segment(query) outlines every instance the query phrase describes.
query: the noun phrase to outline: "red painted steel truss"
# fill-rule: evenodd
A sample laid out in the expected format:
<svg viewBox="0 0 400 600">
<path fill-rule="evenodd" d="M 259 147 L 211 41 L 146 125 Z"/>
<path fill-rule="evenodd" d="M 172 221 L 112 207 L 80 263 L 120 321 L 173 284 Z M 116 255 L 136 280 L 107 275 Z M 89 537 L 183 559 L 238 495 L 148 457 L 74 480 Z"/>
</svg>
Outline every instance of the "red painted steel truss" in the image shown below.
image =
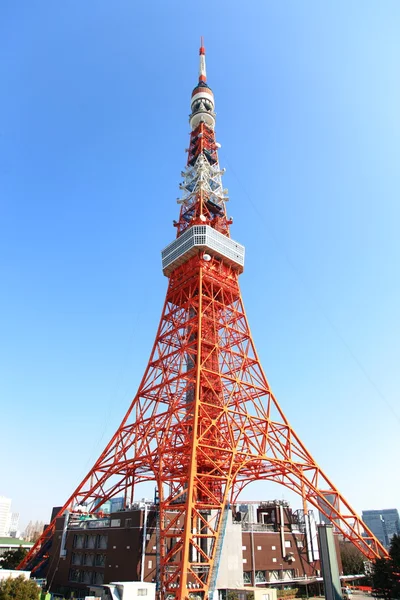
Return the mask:
<svg viewBox="0 0 400 600">
<path fill-rule="evenodd" d="M 239 494 L 248 483 L 257 480 L 269 480 L 280 483 L 301 494 L 307 501 L 334 521 L 337 528 L 370 559 L 387 553 L 316 463 L 291 427 L 271 392 L 257 356 L 245 314 L 239 289 L 237 272 L 215 259 L 205 262 L 200 254 L 174 271 L 170 281 L 164 308 L 150 360 L 138 392 L 119 429 L 86 478 L 76 490 L 60 512 L 83 503 L 91 503 L 93 512 L 112 496 L 123 495 L 131 502 L 135 484 L 149 479 L 157 482 L 160 501 L 160 541 L 162 590 L 181 599 L 188 596 L 188 582 L 197 584 L 197 593 L 206 592 L 210 581 L 223 508 L 228 502 L 235 503 Z M 54 530 L 54 522 L 30 552 L 28 563 Z"/>
<path fill-rule="evenodd" d="M 171 273 L 165 302 L 150 359 L 136 396 L 117 431 L 89 473 L 60 510 L 59 517 L 66 509 L 76 511 L 84 503 L 95 513 L 110 498 L 123 495 L 127 506 L 133 501 L 135 486 L 143 481 L 155 481 L 159 494 L 160 594 L 162 599 L 173 596 L 178 599 L 188 598 L 190 589 L 196 588 L 196 595 L 206 598 L 215 572 L 217 543 L 221 532 L 224 510 L 230 503 L 234 504 L 247 484 L 256 480 L 267 480 L 280 483 L 300 494 L 303 499 L 330 518 L 338 530 L 369 558 L 387 556 L 387 552 L 316 463 L 290 425 L 273 395 L 259 361 L 246 317 L 238 283 L 238 271 L 216 256 L 207 255 L 200 249 Z M 228 237 L 230 221 L 227 217 L 220 179 L 214 131 L 203 122 L 192 131 L 184 189 L 186 194 L 177 224 L 177 238 L 193 225 L 206 224 Z M 55 518 L 19 567 L 33 566 L 43 560 L 55 530 Z"/>
</svg>

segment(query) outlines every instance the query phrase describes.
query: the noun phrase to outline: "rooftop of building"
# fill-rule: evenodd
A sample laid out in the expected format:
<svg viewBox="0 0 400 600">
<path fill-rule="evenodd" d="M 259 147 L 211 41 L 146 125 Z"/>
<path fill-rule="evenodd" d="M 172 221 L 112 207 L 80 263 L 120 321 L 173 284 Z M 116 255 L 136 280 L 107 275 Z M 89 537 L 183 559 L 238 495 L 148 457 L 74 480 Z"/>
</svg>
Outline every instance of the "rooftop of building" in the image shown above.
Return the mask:
<svg viewBox="0 0 400 600">
<path fill-rule="evenodd" d="M 29 547 L 33 546 L 33 543 L 19 538 L 9 537 L 0 537 L 0 546 L 29 546 Z"/>
<path fill-rule="evenodd" d="M 389 508 L 385 509 L 375 509 L 363 510 L 362 513 L 364 515 L 370 515 L 389 514 L 387 513 L 394 514 L 398 513 L 398 509 L 396 508 Z"/>
</svg>

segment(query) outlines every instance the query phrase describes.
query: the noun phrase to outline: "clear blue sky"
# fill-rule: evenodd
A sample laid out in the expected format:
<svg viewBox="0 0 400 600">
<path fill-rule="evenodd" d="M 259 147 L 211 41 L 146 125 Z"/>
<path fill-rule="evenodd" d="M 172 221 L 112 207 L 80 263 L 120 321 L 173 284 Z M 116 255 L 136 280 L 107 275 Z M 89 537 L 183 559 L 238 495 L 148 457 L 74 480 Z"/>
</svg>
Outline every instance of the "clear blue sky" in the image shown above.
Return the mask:
<svg viewBox="0 0 400 600">
<path fill-rule="evenodd" d="M 0 210 L 0 368 L 1 438 L 0 493 L 13 498 L 13 509 L 20 512 L 23 526 L 31 519 L 47 519 L 52 505 L 61 505 L 87 472 L 122 419 L 146 365 L 163 304 L 167 282 L 161 271 L 160 251 L 176 235 L 171 221 L 177 217 L 180 174 L 186 159 L 190 94 L 197 79 L 199 35 L 205 35 L 209 83 L 215 92 L 220 159 L 230 196 L 229 212 L 234 218 L 232 236 L 246 246 L 246 268 L 241 280 L 244 301 L 259 354 L 272 387 L 288 417 L 316 459 L 356 509 L 400 507 L 399 459 L 400 249 L 400 3 L 396 1 L 303 1 L 133 2 L 129 0 L 5 1 L 0 5 Z M 262 485 L 248 488 L 247 499 L 289 496 L 285 489 Z"/>
</svg>

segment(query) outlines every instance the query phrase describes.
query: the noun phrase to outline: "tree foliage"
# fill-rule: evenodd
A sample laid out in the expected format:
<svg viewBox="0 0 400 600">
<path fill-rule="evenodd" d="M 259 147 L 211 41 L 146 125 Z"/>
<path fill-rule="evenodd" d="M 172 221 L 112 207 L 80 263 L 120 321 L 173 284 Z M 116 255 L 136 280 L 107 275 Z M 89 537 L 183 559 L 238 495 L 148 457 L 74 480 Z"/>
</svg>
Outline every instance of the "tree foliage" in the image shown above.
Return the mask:
<svg viewBox="0 0 400 600">
<path fill-rule="evenodd" d="M 339 543 L 340 553 L 343 570 L 343 575 L 348 575 L 363 574 L 365 570 L 365 558 L 358 548 L 357 548 L 350 542 L 343 542 L 345 541 Z"/>
<path fill-rule="evenodd" d="M 388 600 L 396 599 L 400 598 L 400 535 L 394 535 L 391 541 L 390 551 L 389 549 L 390 558 L 388 559 L 383 558 L 378 559 L 374 562 L 372 574 L 373 590 L 373 594 L 378 597 Z"/>
<path fill-rule="evenodd" d="M 28 551 L 20 546 L 17 550 L 9 550 L 5 552 L 0 560 L 0 567 L 3 569 L 9 569 L 13 570 L 17 568 L 17 567 L 26 555 Z"/>
<path fill-rule="evenodd" d="M 22 576 L 15 578 L 10 577 L 1 581 L 0 582 L 0 600 L 38 600 L 40 591 L 40 589 L 36 583 L 32 580 L 27 580 Z"/>
<path fill-rule="evenodd" d="M 39 538 L 42 533 L 43 533 L 44 525 L 43 521 L 37 521 L 33 524 L 31 520 L 24 532 L 24 539 L 31 542 L 36 542 Z"/>
</svg>

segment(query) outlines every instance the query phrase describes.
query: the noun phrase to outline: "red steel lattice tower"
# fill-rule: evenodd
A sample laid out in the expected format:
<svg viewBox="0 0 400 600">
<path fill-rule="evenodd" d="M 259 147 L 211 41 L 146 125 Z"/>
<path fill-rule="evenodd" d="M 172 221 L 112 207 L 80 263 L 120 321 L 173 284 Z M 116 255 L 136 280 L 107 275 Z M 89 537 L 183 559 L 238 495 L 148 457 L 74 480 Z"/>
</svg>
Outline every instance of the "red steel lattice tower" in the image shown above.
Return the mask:
<svg viewBox="0 0 400 600">
<path fill-rule="evenodd" d="M 190 122 L 191 134 L 186 168 L 182 175 L 180 209 L 176 239 L 162 251 L 163 272 L 169 279 L 167 294 L 150 359 L 137 393 L 119 428 L 93 467 L 59 512 L 76 511 L 84 504 L 94 513 L 110 498 L 123 494 L 127 505 L 133 501 L 135 484 L 155 480 L 159 499 L 160 597 L 188 598 L 190 590 L 196 589 L 196 594 L 206 599 L 216 578 L 218 543 L 229 504 L 235 502 L 245 486 L 256 480 L 267 480 L 280 483 L 302 495 L 305 507 L 309 503 L 330 518 L 336 528 L 370 559 L 388 554 L 314 460 L 291 426 L 271 391 L 258 357 L 246 317 L 238 281 L 244 265 L 244 247 L 230 237 L 230 221 L 226 211 L 227 191 L 223 187 L 215 137 L 214 95 L 206 81 L 205 48 L 201 44 L 199 81 L 192 93 Z M 54 519 L 19 567 L 36 565 L 46 558 L 46 550 L 55 530 Z"/>
</svg>

